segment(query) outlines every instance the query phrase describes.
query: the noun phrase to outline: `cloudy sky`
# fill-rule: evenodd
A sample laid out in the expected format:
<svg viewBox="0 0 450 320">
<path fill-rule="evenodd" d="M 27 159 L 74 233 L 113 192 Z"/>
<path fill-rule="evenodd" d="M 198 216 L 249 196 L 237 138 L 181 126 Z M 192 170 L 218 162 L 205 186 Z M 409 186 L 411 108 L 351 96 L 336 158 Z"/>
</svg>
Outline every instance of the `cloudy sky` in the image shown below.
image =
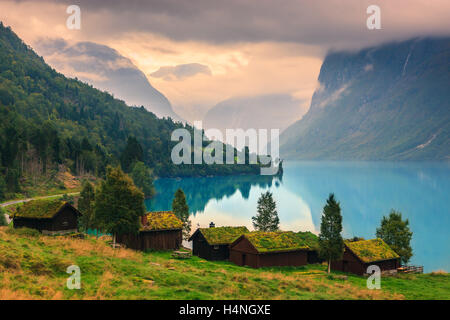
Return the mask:
<svg viewBox="0 0 450 320">
<path fill-rule="evenodd" d="M 26 42 L 34 47 L 46 39 L 63 39 L 69 43 L 90 41 L 109 46 L 131 60 L 147 77 L 152 84 L 170 100 L 176 112 L 190 121 L 202 118 L 206 111 L 217 103 L 230 98 L 258 96 L 266 94 L 288 94 L 302 101 L 300 115 L 307 110 L 312 93 L 317 86 L 317 79 L 324 56 L 329 49 L 340 49 L 353 50 L 366 46 L 388 41 L 405 39 L 417 36 L 449 34 L 450 26 L 450 1 L 446 0 L 332 0 L 324 1 L 278 0 L 159 0 L 139 1 L 135 0 L 119 1 L 18 1 L 0 0 L 0 20 L 11 27 Z M 67 15 L 66 10 L 72 3 L 81 7 L 81 30 L 68 30 L 66 26 Z M 375 4 L 381 8 L 381 30 L 368 30 L 366 26 L 367 6 Z"/>
</svg>

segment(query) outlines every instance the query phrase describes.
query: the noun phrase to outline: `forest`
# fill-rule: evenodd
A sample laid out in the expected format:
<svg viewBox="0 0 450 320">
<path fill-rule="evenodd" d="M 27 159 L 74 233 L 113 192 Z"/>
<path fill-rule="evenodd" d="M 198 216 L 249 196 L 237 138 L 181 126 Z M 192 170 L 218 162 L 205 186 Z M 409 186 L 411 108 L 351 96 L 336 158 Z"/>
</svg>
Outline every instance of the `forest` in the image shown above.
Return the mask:
<svg viewBox="0 0 450 320">
<path fill-rule="evenodd" d="M 143 107 L 129 106 L 109 93 L 98 90 L 91 86 L 76 79 L 67 78 L 53 69 L 12 31 L 10 27 L 5 27 L 0 21 L 0 199 L 10 198 L 15 194 L 20 193 L 23 182 L 28 177 L 28 183 L 52 170 L 68 170 L 74 175 L 90 174 L 96 177 L 104 177 L 106 165 L 121 165 L 125 172 L 130 172 L 136 162 L 143 162 L 155 177 L 172 177 L 247 174 L 259 174 L 259 165 L 254 164 L 238 165 L 174 165 L 170 159 L 171 149 L 179 142 L 170 140 L 172 131 L 178 128 L 185 128 L 192 132 L 195 128 L 180 122 L 175 122 L 169 118 L 160 119 Z M 208 145 L 208 141 L 204 141 L 204 146 Z"/>
</svg>

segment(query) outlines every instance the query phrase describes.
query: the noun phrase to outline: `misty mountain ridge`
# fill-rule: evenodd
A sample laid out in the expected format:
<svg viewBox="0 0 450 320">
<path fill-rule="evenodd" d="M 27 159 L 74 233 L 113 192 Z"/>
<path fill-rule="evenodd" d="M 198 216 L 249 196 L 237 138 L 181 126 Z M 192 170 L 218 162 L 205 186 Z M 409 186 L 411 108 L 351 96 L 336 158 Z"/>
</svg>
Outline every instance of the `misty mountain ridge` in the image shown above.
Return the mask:
<svg viewBox="0 0 450 320">
<path fill-rule="evenodd" d="M 72 75 L 83 81 L 88 83 L 101 90 L 110 92 L 116 97 L 125 101 L 128 105 L 143 106 L 148 110 L 154 113 L 159 117 L 169 117 L 178 121 L 182 120 L 173 110 L 169 100 L 160 92 L 151 85 L 144 73 L 135 66 L 131 60 L 119 54 L 116 50 L 104 45 L 91 42 L 79 42 L 71 45 L 62 39 L 48 39 L 36 42 L 35 47 L 39 54 L 43 55 L 48 63 L 63 73 Z"/>
<path fill-rule="evenodd" d="M 243 97 L 239 97 L 228 99 L 219 103 L 209 110 L 205 116 L 203 122 L 204 129 L 213 128 L 220 129 L 224 136 L 227 129 L 241 129 L 245 130 L 252 129 L 268 129 L 268 137 L 270 140 L 270 129 L 279 129 L 281 131 L 285 129 L 296 120 L 300 118 L 304 111 L 302 107 L 305 103 L 305 101 L 293 98 L 290 94 L 268 94 L 259 96 Z"/>
<path fill-rule="evenodd" d="M 281 156 L 288 159 L 370 160 L 450 160 L 450 140 L 449 136 L 450 120 L 450 38 L 445 38 L 418 38 L 406 41 L 386 44 L 353 52 L 332 52 L 327 55 L 322 65 L 319 77 L 320 86 L 313 95 L 310 108 L 303 118 L 290 126 L 280 136 Z"/>
</svg>

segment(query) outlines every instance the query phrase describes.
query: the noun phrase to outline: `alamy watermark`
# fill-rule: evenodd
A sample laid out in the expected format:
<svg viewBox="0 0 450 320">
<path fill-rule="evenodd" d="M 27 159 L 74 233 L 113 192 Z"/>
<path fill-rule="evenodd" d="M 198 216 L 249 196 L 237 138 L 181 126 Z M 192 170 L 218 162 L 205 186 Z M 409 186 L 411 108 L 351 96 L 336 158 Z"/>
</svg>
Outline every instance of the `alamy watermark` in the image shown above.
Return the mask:
<svg viewBox="0 0 450 320">
<path fill-rule="evenodd" d="M 261 164 L 260 175 L 274 175 L 278 173 L 279 165 L 279 129 L 270 129 L 270 152 L 268 152 L 267 147 L 269 140 L 269 134 L 267 129 L 226 129 L 225 140 L 220 130 L 212 128 L 203 131 L 202 122 L 197 120 L 194 124 L 195 127 L 193 140 L 189 129 L 181 128 L 174 130 L 171 135 L 171 141 L 180 141 L 174 147 L 171 152 L 171 158 L 173 163 L 177 165 L 182 164 L 224 164 L 224 157 L 225 159 L 225 164 L 246 164 L 246 159 L 251 164 Z M 210 142 L 206 147 L 202 147 L 205 140 Z M 257 152 L 245 152 L 246 147 L 249 150 L 257 150 Z M 225 158 L 224 156 L 224 142 L 225 143 Z M 234 150 L 238 150 L 237 155 Z"/>
<path fill-rule="evenodd" d="M 367 7 L 366 13 L 370 16 L 367 18 L 366 25 L 369 30 L 381 29 L 381 10 L 379 6 L 375 5 L 371 5 Z"/>
<path fill-rule="evenodd" d="M 367 278 L 367 288 L 370 289 L 381 289 L 381 270 L 379 266 L 375 265 L 370 265 L 367 269 L 367 274 L 371 275 Z"/>
<path fill-rule="evenodd" d="M 79 266 L 75 265 L 72 265 L 67 268 L 66 273 L 70 274 L 70 275 L 67 279 L 67 283 L 66 281 L 67 288 L 71 290 L 76 289 L 81 289 L 81 270 Z"/>
<path fill-rule="evenodd" d="M 71 30 L 80 30 L 81 28 L 81 10 L 79 6 L 77 5 L 71 5 L 67 7 L 66 12 L 66 13 L 70 15 L 67 19 L 66 22 L 66 27 Z"/>
</svg>

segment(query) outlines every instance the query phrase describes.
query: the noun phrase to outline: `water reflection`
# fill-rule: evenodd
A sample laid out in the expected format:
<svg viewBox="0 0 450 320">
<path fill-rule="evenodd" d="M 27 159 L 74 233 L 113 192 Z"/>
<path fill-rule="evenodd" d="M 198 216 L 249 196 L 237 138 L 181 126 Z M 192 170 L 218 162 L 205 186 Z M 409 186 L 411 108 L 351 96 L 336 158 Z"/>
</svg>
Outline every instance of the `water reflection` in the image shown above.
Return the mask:
<svg viewBox="0 0 450 320">
<path fill-rule="evenodd" d="M 219 225 L 244 225 L 252 229 L 251 219 L 256 213 L 256 205 L 259 195 L 267 190 L 271 190 L 277 203 L 282 230 L 304 231 L 308 230 L 317 233 L 320 227 L 320 219 L 323 206 L 329 193 L 334 192 L 341 204 L 345 237 L 361 236 L 367 238 L 373 238 L 382 216 L 388 214 L 391 208 L 401 211 L 405 217 L 409 219 L 413 235 L 412 245 L 414 250 L 413 263 L 424 265 L 427 272 L 438 269 L 450 270 L 450 243 L 449 239 L 450 215 L 447 203 L 450 198 L 450 163 L 406 163 L 384 162 L 286 162 L 284 166 L 283 179 L 266 176 L 246 176 L 203 178 L 161 179 L 156 181 L 157 195 L 153 200 L 146 203 L 149 210 L 170 210 L 174 192 L 180 187 L 185 191 L 188 203 L 192 213 L 193 230 L 198 225 L 205 227 L 212 221 Z"/>
</svg>

